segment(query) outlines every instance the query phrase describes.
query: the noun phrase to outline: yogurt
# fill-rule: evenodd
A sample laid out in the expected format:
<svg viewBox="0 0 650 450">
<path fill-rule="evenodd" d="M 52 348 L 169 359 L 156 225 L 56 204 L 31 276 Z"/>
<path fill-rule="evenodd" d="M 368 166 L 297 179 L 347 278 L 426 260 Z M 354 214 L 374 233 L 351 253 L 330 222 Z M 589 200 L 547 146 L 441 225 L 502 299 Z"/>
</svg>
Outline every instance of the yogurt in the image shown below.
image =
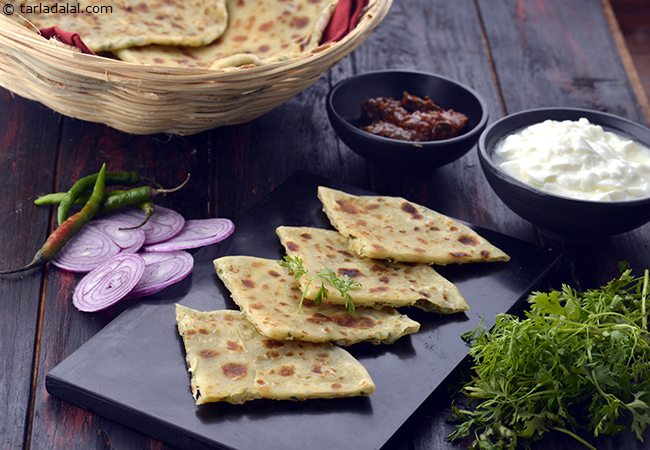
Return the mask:
<svg viewBox="0 0 650 450">
<path fill-rule="evenodd" d="M 557 121 L 549 120 L 521 129 L 498 142 L 493 155 L 494 162 L 508 174 L 525 183 L 546 192 L 571 198 L 597 201 L 624 201 L 650 197 L 650 148 L 621 135 L 607 131 L 582 117 L 577 121 Z"/>
</svg>

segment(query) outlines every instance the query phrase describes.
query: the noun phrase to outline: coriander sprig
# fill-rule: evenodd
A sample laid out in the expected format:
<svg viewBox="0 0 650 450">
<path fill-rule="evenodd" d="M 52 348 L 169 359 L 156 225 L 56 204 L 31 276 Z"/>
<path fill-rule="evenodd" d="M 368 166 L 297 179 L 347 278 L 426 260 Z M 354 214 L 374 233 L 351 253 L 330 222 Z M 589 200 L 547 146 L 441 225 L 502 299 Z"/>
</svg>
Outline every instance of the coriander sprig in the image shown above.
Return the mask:
<svg viewBox="0 0 650 450">
<path fill-rule="evenodd" d="M 295 257 L 286 256 L 278 262 L 280 266 L 286 269 L 290 276 L 295 276 L 296 280 L 300 280 L 307 272 L 304 267 L 303 262 L 301 258 L 297 256 Z"/>
<path fill-rule="evenodd" d="M 317 277 L 328 282 L 338 291 L 345 301 L 345 306 L 352 315 L 355 311 L 355 306 L 352 298 L 350 294 L 351 290 L 361 287 L 360 283 L 356 282 L 346 275 L 340 276 L 330 269 L 325 268 L 317 274 Z"/>
<path fill-rule="evenodd" d="M 280 266 L 286 269 L 289 274 L 299 281 L 305 276 L 308 277 L 299 302 L 299 310 L 301 309 L 307 294 L 313 282 L 318 280 L 321 284 L 314 298 L 315 304 L 320 304 L 329 296 L 329 292 L 325 285 L 326 282 L 336 289 L 345 301 L 345 305 L 350 314 L 355 314 L 355 306 L 350 291 L 361 287 L 361 284 L 352 280 L 348 275 L 339 276 L 332 270 L 328 268 L 324 268 L 314 275 L 310 276 L 304 266 L 303 262 L 300 257 L 285 256 L 279 263 Z"/>
</svg>

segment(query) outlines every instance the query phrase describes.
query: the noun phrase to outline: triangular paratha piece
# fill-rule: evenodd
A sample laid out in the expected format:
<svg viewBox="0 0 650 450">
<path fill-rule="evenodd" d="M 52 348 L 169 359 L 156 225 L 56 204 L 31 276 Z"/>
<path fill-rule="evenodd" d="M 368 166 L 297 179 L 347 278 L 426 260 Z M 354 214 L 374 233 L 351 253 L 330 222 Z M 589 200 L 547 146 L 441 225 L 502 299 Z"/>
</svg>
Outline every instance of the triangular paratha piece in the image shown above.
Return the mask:
<svg viewBox="0 0 650 450">
<path fill-rule="evenodd" d="M 299 309 L 300 289 L 298 283 L 281 268 L 277 260 L 266 259 L 244 256 L 230 256 L 214 260 L 216 272 L 231 293 L 234 301 L 259 332 L 267 337 L 280 340 L 293 339 L 312 342 L 332 342 L 342 345 L 349 345 L 362 341 L 390 344 L 404 335 L 417 332 L 421 325 L 391 308 L 378 309 L 357 307 L 354 315 L 350 315 L 343 305 L 317 304 L 307 299 Z"/>
<path fill-rule="evenodd" d="M 399 197 L 373 196 L 356 196 L 321 186 L 318 190 L 318 196 L 331 223 L 339 232 L 348 238 L 348 246 L 360 256 L 377 259 L 387 259 L 395 261 L 433 264 L 508 261 L 510 257 L 468 227 L 448 217 Z"/>
<path fill-rule="evenodd" d="M 217 39 L 224 33 L 228 24 L 228 14 L 226 8 L 226 0 L 152 0 L 145 2 L 141 0 L 122 0 L 110 2 L 102 0 L 82 0 L 73 3 L 47 2 L 28 0 L 8 2 L 14 4 L 17 11 L 22 13 L 18 20 L 28 19 L 36 28 L 57 26 L 66 31 L 79 33 L 85 44 L 95 52 L 108 51 L 152 44 L 195 46 L 205 46 Z M 51 12 L 55 5 L 57 13 Z"/>
<path fill-rule="evenodd" d="M 259 334 L 241 312 L 228 310 L 207 312 L 202 312 L 177 304 L 176 317 L 179 332 L 184 342 L 188 368 L 191 373 L 191 389 L 197 404 L 223 401 L 236 404 L 259 398 L 282 400 L 302 400 L 316 398 L 332 398 L 368 395 L 375 391 L 375 385 L 364 367 L 346 351 L 336 346 L 295 341 L 278 341 L 269 339 Z"/>
<path fill-rule="evenodd" d="M 116 55 L 125 61 L 151 65 L 168 66 L 202 67 L 216 69 L 249 65 L 261 65 L 289 59 L 309 52 L 318 46 L 337 2 L 333 0 L 260 0 L 253 1 L 228 0 L 229 25 L 222 37 L 205 47 L 187 48 L 155 45 L 118 51 Z"/>
<path fill-rule="evenodd" d="M 425 310 L 449 314 L 468 310 L 469 306 L 457 287 L 440 275 L 431 266 L 420 264 L 404 264 L 359 257 L 347 247 L 346 238 L 335 231 L 303 227 L 279 227 L 276 231 L 289 256 L 296 256 L 300 257 L 307 272 L 313 274 L 325 269 L 333 270 L 338 276 L 346 275 L 362 285 L 350 292 L 355 305 L 374 306 L 388 305 L 396 307 L 413 305 Z M 345 301 L 336 290 L 327 285 L 329 294 L 325 302 L 343 304 Z M 312 283 L 305 296 L 313 299 L 320 283 Z M 307 289 L 306 276 L 301 281 L 301 289 Z"/>
</svg>

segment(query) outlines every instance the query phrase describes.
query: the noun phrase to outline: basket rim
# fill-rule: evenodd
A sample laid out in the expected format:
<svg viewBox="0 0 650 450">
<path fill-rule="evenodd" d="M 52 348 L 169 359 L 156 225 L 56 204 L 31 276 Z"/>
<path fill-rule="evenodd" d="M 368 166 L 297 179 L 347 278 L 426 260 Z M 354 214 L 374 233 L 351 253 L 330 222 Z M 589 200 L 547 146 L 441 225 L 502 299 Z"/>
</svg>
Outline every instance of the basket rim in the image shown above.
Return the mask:
<svg viewBox="0 0 650 450">
<path fill-rule="evenodd" d="M 356 42 L 363 39 L 366 33 L 375 28 L 386 16 L 394 0 L 369 0 L 356 27 L 338 42 L 325 44 L 313 49 L 310 53 L 286 60 L 255 67 L 214 69 L 206 68 L 160 66 L 145 65 L 94 55 L 84 54 L 75 49 L 64 44 L 54 45 L 41 35 L 0 14 L 0 37 L 8 38 L 13 44 L 23 47 L 28 53 L 38 53 L 57 58 L 73 58 L 80 67 L 89 69 L 88 76 L 98 76 L 97 69 L 128 75 L 130 79 L 139 74 L 146 76 L 173 76 L 176 82 L 185 77 L 194 82 L 200 81 L 255 78 L 274 73 L 280 73 L 291 70 L 296 71 L 321 61 L 350 47 L 355 47 Z"/>
</svg>

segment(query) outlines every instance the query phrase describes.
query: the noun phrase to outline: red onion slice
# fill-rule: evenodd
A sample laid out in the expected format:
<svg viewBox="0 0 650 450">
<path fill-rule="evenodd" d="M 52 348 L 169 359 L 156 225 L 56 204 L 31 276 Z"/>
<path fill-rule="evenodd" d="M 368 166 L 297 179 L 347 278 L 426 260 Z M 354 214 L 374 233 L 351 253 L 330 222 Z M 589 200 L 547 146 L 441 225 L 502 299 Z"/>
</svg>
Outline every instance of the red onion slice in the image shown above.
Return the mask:
<svg viewBox="0 0 650 450">
<path fill-rule="evenodd" d="M 190 220 L 186 221 L 184 228 L 174 237 L 164 242 L 153 245 L 147 245 L 143 247 L 143 251 L 148 252 L 164 252 L 189 249 L 196 248 L 220 242 L 227 238 L 234 232 L 235 228 L 233 222 L 228 219 L 218 219 Z"/>
<path fill-rule="evenodd" d="M 120 253 L 93 270 L 82 279 L 75 288 L 73 295 L 73 303 L 76 308 L 85 312 L 93 312 L 101 310 L 113 305 L 125 297 L 142 278 L 145 268 L 145 261 L 141 256 L 134 254 Z"/>
<path fill-rule="evenodd" d="M 182 251 L 173 251 L 175 252 L 155 253 L 142 253 L 141 255 L 145 262 L 145 269 L 142 278 L 128 295 L 130 298 L 134 298 L 146 296 L 154 294 L 186 278 L 192 271 L 194 263 L 193 257 L 189 253 Z"/>
<path fill-rule="evenodd" d="M 102 231 L 107 235 L 126 253 L 135 253 L 143 246 L 145 239 L 145 235 L 144 231 L 140 229 L 128 230 L 122 230 L 122 228 L 130 227 L 129 225 L 111 220 L 98 220 L 91 223 Z"/>
<path fill-rule="evenodd" d="M 52 262 L 52 264 L 62 269 L 74 272 L 89 272 L 120 252 L 120 247 L 107 235 L 97 227 L 87 224 L 78 234 L 69 241 Z"/>
<path fill-rule="evenodd" d="M 140 228 L 145 234 L 145 245 L 150 245 L 165 241 L 173 237 L 181 231 L 185 224 L 185 220 L 180 214 L 173 210 L 156 205 L 154 214 L 145 225 Z M 144 213 L 138 210 L 131 209 L 107 217 L 110 220 L 125 223 L 124 227 L 138 226 L 144 219 Z"/>
<path fill-rule="evenodd" d="M 104 218 L 102 217 L 101 221 L 105 221 L 105 220 L 122 224 L 122 227 L 125 228 L 136 226 L 141 223 L 144 218 L 144 214 L 138 210 L 131 208 L 126 209 L 119 212 L 114 213 Z"/>
</svg>

